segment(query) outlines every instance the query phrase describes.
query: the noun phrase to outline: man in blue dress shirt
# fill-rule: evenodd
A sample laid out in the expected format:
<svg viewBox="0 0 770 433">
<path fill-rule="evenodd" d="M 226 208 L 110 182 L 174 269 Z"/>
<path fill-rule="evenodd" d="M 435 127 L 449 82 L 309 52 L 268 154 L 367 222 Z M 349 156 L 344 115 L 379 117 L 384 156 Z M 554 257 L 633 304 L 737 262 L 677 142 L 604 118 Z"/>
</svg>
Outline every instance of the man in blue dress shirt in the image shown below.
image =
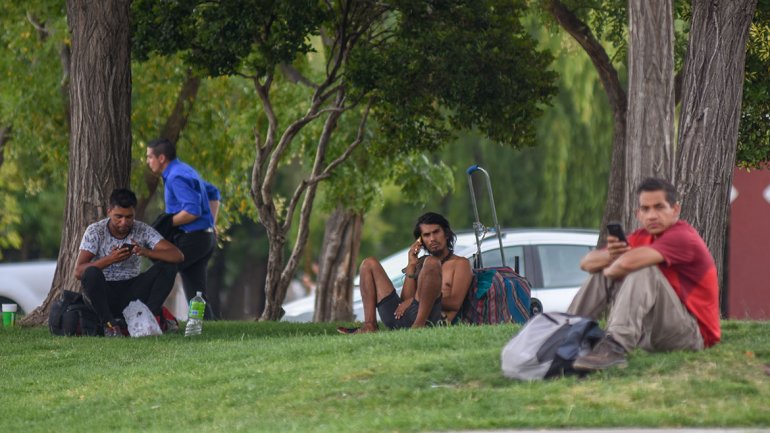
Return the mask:
<svg viewBox="0 0 770 433">
<path fill-rule="evenodd" d="M 196 291 L 201 291 L 206 299 L 207 264 L 216 246 L 215 223 L 220 201 L 220 194 L 217 188 L 204 180 L 191 166 L 177 159 L 175 145 L 169 139 L 157 139 L 149 143 L 146 154 L 148 166 L 153 173 L 162 176 L 164 183 L 166 213 L 172 215 L 172 225 L 180 230 L 173 238 L 173 243 L 183 252 L 185 259 L 178 267 L 188 301 L 195 296 Z M 209 302 L 205 317 L 209 319 L 216 317 Z"/>
</svg>

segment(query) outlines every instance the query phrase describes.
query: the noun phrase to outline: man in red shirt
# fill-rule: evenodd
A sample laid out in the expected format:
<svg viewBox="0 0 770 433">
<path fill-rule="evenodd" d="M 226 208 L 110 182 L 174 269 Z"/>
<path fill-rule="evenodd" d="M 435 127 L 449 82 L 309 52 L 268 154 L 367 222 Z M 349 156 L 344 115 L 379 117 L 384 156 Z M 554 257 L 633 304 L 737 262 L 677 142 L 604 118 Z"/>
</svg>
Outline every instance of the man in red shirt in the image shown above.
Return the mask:
<svg viewBox="0 0 770 433">
<path fill-rule="evenodd" d="M 720 341 L 719 294 L 717 274 L 713 259 L 704 242 L 694 228 L 679 218 L 681 209 L 674 186 L 662 179 L 647 178 L 637 188 L 639 203 L 637 218 L 643 227 L 629 235 L 627 243 L 612 235 L 607 236 L 607 248 L 590 252 L 581 261 L 581 268 L 592 274 L 579 291 L 567 311 L 572 314 L 595 318 L 609 307 L 606 336 L 589 354 L 579 357 L 574 364 L 575 369 L 597 370 L 626 364 L 626 353 L 637 347 L 650 351 L 697 350 L 712 346 Z"/>
</svg>

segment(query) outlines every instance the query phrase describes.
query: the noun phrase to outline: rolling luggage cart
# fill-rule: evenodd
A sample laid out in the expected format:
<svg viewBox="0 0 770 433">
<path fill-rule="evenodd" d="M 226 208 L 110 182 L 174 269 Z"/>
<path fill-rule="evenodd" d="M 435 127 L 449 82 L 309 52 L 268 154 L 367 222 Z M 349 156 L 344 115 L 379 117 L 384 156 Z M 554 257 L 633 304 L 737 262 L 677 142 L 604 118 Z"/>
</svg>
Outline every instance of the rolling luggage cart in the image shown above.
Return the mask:
<svg viewBox="0 0 770 433">
<path fill-rule="evenodd" d="M 477 248 L 473 261 L 473 281 L 461 312 L 461 318 L 464 322 L 476 324 L 493 323 L 524 323 L 531 317 L 533 303 L 536 307 L 540 302 L 531 299 L 531 288 L 529 282 L 519 274 L 519 268 L 518 257 L 514 257 L 514 269 L 507 266 L 500 227 L 497 218 L 490 178 L 486 170 L 477 165 L 473 165 L 466 170 L 475 220 L 473 224 Z M 494 227 L 494 231 L 497 235 L 502 267 L 484 267 L 481 249 L 482 243 L 487 236 L 490 230 L 481 223 L 473 183 L 473 176 L 476 172 L 483 174 L 486 180 L 488 194 L 491 205 Z"/>
</svg>

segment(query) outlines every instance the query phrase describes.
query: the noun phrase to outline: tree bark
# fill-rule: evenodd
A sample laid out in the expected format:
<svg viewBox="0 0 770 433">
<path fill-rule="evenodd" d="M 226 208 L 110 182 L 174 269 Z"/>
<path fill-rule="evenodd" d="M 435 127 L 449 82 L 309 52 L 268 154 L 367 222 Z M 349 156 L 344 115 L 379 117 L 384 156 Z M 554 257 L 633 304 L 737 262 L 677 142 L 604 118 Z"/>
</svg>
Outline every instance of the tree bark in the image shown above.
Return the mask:
<svg viewBox="0 0 770 433">
<path fill-rule="evenodd" d="M 724 264 L 730 201 L 729 197 L 735 163 L 743 89 L 746 46 L 750 25 L 758 0 L 695 0 L 693 4 L 693 12 L 689 43 L 684 65 L 684 77 L 677 159 L 676 185 L 681 195 L 682 209 L 681 215 L 699 231 L 713 256 L 724 288 Z"/>
<path fill-rule="evenodd" d="M 628 56 L 629 74 L 626 149 L 626 183 L 624 228 L 630 232 L 638 226 L 633 214 L 638 205 L 635 189 L 643 178 L 655 177 L 671 180 L 673 172 L 674 102 L 674 52 L 673 47 L 674 33 L 672 4 L 670 0 L 630 0 L 628 4 L 629 18 L 629 35 L 630 39 Z"/>
<path fill-rule="evenodd" d="M 87 225 L 105 216 L 105 209 L 110 193 L 115 187 L 129 187 L 131 157 L 130 100 L 131 90 L 129 0 L 67 0 L 67 17 L 72 40 L 70 72 L 71 118 L 69 161 L 66 205 L 57 267 L 51 289 L 43 304 L 23 319 L 23 324 L 44 324 L 51 304 L 64 289 L 79 291 L 79 283 L 74 277 L 73 272 L 81 237 Z"/>
<path fill-rule="evenodd" d="M 363 215 L 338 207 L 326 222 L 325 232 L 319 264 L 319 273 L 317 281 L 314 318 L 314 322 L 343 321 L 351 321 L 353 317 L 352 305 L 353 297 L 353 279 L 356 273 L 356 266 L 361 235 Z"/>
<path fill-rule="evenodd" d="M 606 206 L 602 218 L 602 227 L 611 221 L 623 221 L 628 218 L 624 206 L 627 194 L 625 186 L 626 136 L 626 123 L 627 95 L 620 82 L 617 72 L 603 47 L 590 30 L 588 26 L 583 22 L 559 0 L 548 0 L 544 2 L 544 9 L 551 14 L 563 29 L 569 33 L 584 50 L 596 68 L 602 85 L 607 95 L 609 103 L 613 113 L 614 126 L 610 176 L 608 180 L 608 193 Z M 598 242 L 599 247 L 604 244 L 606 235 L 603 231 Z"/>
<path fill-rule="evenodd" d="M 12 126 L 8 125 L 0 127 L 0 167 L 2 167 L 4 160 L 4 152 L 6 144 L 11 138 L 12 130 Z"/>
</svg>

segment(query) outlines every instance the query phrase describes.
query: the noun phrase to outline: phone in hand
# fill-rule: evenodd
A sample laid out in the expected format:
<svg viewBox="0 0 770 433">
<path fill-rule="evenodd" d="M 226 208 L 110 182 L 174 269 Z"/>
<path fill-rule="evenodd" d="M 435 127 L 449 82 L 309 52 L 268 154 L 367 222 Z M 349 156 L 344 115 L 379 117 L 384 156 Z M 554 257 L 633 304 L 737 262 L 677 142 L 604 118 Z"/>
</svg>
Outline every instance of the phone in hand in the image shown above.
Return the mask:
<svg viewBox="0 0 770 433">
<path fill-rule="evenodd" d="M 621 224 L 612 222 L 614 223 L 610 223 L 606 226 L 609 234 L 613 236 L 618 238 L 622 242 L 628 243 L 628 242 Z"/>
<path fill-rule="evenodd" d="M 126 243 L 126 244 L 121 245 L 120 249 L 121 248 L 128 250 L 130 252 L 132 252 L 135 245 L 130 243 Z"/>
</svg>

